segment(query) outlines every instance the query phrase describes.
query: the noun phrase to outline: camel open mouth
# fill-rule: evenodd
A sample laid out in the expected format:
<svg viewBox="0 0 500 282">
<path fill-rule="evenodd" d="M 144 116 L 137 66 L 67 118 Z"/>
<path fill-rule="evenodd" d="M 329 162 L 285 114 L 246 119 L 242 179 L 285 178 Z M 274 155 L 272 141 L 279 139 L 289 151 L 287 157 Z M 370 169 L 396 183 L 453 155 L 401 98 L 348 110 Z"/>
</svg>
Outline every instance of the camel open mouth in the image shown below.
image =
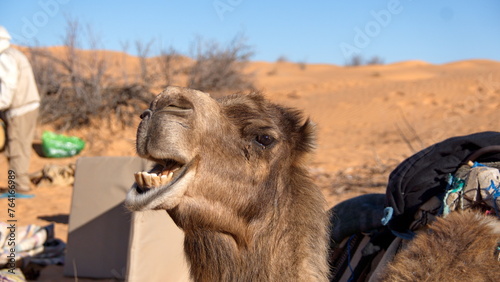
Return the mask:
<svg viewBox="0 0 500 282">
<path fill-rule="evenodd" d="M 193 181 L 196 169 L 195 168 L 198 161 L 196 157 L 194 159 L 185 164 L 180 162 L 169 159 L 160 161 L 156 160 L 156 164 L 153 169 L 147 172 L 137 172 L 134 174 L 136 182 L 133 187 L 129 191 L 125 200 L 125 204 L 130 210 L 135 211 L 158 209 L 173 209 L 180 201 L 191 182 Z"/>
<path fill-rule="evenodd" d="M 173 180 L 178 178 L 184 171 L 185 164 L 171 159 L 160 161 L 156 164 L 151 171 L 147 172 L 136 172 L 134 175 L 137 184 L 136 189 L 139 194 L 145 193 L 152 189 L 156 189 L 161 187 L 168 186 Z"/>
</svg>

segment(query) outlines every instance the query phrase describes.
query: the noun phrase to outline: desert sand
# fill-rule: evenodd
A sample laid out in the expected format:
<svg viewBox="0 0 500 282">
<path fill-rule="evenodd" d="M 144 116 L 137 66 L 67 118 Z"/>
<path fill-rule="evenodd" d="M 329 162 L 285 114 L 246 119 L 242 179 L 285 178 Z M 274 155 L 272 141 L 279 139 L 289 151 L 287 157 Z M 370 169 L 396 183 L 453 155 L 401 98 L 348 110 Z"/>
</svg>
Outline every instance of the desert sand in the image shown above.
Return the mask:
<svg viewBox="0 0 500 282">
<path fill-rule="evenodd" d="M 331 207 L 340 201 L 360 194 L 372 192 L 384 193 L 388 174 L 397 164 L 414 153 L 434 143 L 450 137 L 482 131 L 500 131 L 500 62 L 484 60 L 468 60 L 439 65 L 435 65 L 420 61 L 410 61 L 386 65 L 351 67 L 321 64 L 302 65 L 290 62 L 251 62 L 246 71 L 253 73 L 256 85 L 268 99 L 287 106 L 300 109 L 317 124 L 317 149 L 310 161 L 311 172 L 323 191 Z M 72 186 L 39 186 L 32 192 L 36 196 L 31 199 L 17 199 L 17 217 L 19 225 L 30 224 L 46 225 L 54 221 L 56 228 L 56 236 L 66 242 L 72 192 Z M 77 130 L 64 133 L 81 137 L 89 143 L 86 149 L 78 156 L 61 159 L 43 158 L 34 151 L 30 169 L 34 172 L 40 170 L 47 164 L 72 164 L 80 156 L 125 156 L 134 155 L 135 126 L 111 133 L 106 128 Z M 2 153 L 0 157 L 0 187 L 7 187 L 7 161 Z M 62 267 L 50 267 L 42 272 L 41 281 L 49 281 L 62 273 Z M 0 219 L 6 218 L 7 199 L 0 199 L 1 214 Z M 39 144 L 43 129 L 52 130 L 50 126 L 38 126 L 35 142 Z"/>
</svg>

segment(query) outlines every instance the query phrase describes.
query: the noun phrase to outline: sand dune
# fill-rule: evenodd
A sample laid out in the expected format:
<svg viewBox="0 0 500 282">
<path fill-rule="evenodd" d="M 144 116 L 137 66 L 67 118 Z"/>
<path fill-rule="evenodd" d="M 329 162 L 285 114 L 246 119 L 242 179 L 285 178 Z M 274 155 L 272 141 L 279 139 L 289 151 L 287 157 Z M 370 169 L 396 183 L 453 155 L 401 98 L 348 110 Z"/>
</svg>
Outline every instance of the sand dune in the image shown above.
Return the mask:
<svg viewBox="0 0 500 282">
<path fill-rule="evenodd" d="M 379 66 L 345 67 L 322 64 L 303 65 L 287 62 L 274 63 L 264 62 L 252 62 L 246 70 L 254 74 L 257 87 L 270 99 L 288 106 L 299 108 L 318 125 L 318 149 L 312 159 L 312 170 L 318 175 L 334 176 L 337 172 L 364 166 L 394 165 L 418 150 L 448 137 L 489 130 L 500 131 L 500 62 L 481 60 L 469 60 L 439 65 L 434 65 L 420 61 L 411 61 Z M 41 187 L 34 191 L 35 198 L 27 200 L 19 199 L 18 212 L 20 224 L 34 223 L 44 225 L 51 221 L 56 221 L 56 236 L 65 240 L 72 187 Z M 69 132 L 95 143 L 85 151 L 80 156 L 105 155 L 134 155 L 134 143 L 135 127 L 111 134 L 104 129 L 97 134 L 84 130 Z M 318 179 L 331 205 L 344 198 L 356 195 L 359 191 L 337 195 L 329 187 L 335 187 L 334 177 Z M 31 166 L 32 171 L 40 170 L 47 163 L 65 164 L 75 162 L 77 157 L 65 159 L 45 159 L 35 154 Z M 117 53 L 105 53 L 117 60 L 125 58 L 134 62 L 129 66 L 132 73 L 136 58 Z M 0 173 L 6 176 L 7 170 L 6 158 L 0 157 Z M 5 177 L 0 177 L 0 187 L 6 187 Z M 41 136 L 42 129 L 51 129 L 45 126 L 38 129 L 37 135 Z M 6 206 L 6 199 L 1 199 L 0 206 Z"/>
</svg>

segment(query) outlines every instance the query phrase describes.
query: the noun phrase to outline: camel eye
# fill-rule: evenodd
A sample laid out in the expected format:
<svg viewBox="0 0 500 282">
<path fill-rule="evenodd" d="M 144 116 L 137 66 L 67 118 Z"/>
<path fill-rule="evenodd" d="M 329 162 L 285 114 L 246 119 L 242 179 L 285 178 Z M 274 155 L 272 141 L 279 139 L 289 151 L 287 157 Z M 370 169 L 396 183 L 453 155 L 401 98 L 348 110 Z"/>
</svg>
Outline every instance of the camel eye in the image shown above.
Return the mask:
<svg viewBox="0 0 500 282">
<path fill-rule="evenodd" d="M 275 140 L 272 136 L 268 135 L 259 135 L 256 137 L 256 141 L 263 146 L 266 147 L 272 144 Z"/>
</svg>

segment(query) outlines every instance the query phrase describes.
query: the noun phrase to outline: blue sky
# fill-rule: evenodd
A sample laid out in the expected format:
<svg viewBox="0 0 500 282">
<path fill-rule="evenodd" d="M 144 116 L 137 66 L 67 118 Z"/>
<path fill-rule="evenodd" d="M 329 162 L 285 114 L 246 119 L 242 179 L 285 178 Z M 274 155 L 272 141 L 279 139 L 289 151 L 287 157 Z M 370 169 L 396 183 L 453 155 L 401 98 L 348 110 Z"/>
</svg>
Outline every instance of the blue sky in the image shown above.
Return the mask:
<svg viewBox="0 0 500 282">
<path fill-rule="evenodd" d="M 100 48 L 120 51 L 124 42 L 129 42 L 129 53 L 135 53 L 135 41 L 149 42 L 153 39 L 152 56 L 161 49 L 171 46 L 183 54 L 189 55 L 192 44 L 196 37 L 227 43 L 237 34 L 243 32 L 256 53 L 251 60 L 274 61 L 282 55 L 290 60 L 311 63 L 327 63 L 343 65 L 354 53 L 366 58 L 379 56 L 387 63 L 409 60 L 422 60 L 437 64 L 469 59 L 490 59 L 500 61 L 500 1 L 496 0 L 416 0 L 350 1 L 346 0 L 328 1 L 204 0 L 143 0 L 139 1 L 53 0 L 24 1 L 14 0 L 0 0 L 0 24 L 6 27 L 13 36 L 15 44 L 49 46 L 62 44 L 67 18 L 77 19 L 83 27 L 89 25 L 100 40 Z M 82 47 L 86 47 L 87 40 L 82 36 Z"/>
</svg>

